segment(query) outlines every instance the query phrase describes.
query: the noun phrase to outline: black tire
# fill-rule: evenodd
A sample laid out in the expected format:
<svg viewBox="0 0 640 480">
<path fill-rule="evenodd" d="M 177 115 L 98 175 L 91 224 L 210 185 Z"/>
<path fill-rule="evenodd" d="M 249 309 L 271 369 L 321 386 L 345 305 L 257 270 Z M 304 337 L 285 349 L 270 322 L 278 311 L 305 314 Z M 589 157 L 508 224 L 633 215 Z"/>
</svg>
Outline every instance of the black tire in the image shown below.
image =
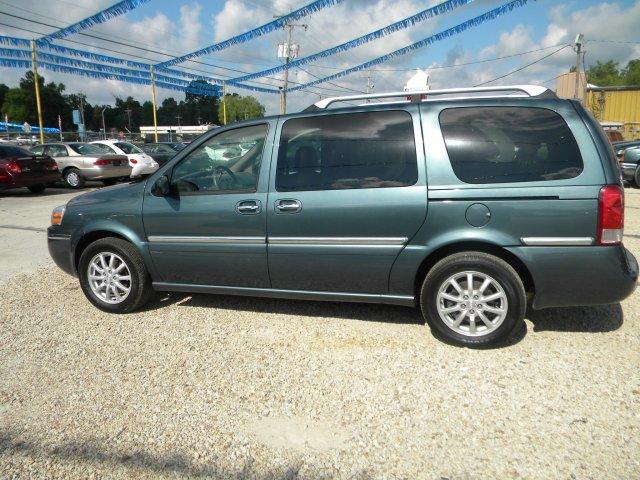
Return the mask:
<svg viewBox="0 0 640 480">
<path fill-rule="evenodd" d="M 114 178 L 110 178 L 112 179 L 106 179 L 102 180 L 103 185 L 107 186 L 111 186 L 116 184 L 118 180 Z"/>
<path fill-rule="evenodd" d="M 77 189 L 81 188 L 85 185 L 86 179 L 81 175 L 80 171 L 76 168 L 70 168 L 65 171 L 63 177 L 66 184 L 69 188 Z"/>
<path fill-rule="evenodd" d="M 101 310 L 112 313 L 127 313 L 137 310 L 149 301 L 154 292 L 149 275 L 141 255 L 132 244 L 119 238 L 109 237 L 97 240 L 86 247 L 80 258 L 78 272 L 82 290 L 91 303 Z M 88 272 L 90 262 L 98 253 L 115 253 L 125 262 L 131 276 L 130 291 L 127 297 L 120 303 L 108 303 L 96 295 L 91 288 L 89 283 Z"/>
<path fill-rule="evenodd" d="M 637 168 L 634 175 L 634 179 L 631 185 L 637 188 L 640 188 L 640 167 L 638 168 Z"/>
<path fill-rule="evenodd" d="M 28 190 L 32 193 L 36 194 L 41 193 L 46 189 L 46 185 L 42 184 L 37 184 L 39 185 L 33 185 L 28 187 Z"/>
<path fill-rule="evenodd" d="M 456 253 L 441 260 L 432 267 L 423 282 L 420 295 L 420 306 L 423 317 L 428 323 L 438 336 L 451 343 L 462 346 L 475 347 L 495 346 L 505 342 L 523 321 L 526 308 L 526 294 L 522 281 L 516 271 L 505 261 L 495 256 L 481 252 L 471 252 Z M 442 319 L 438 310 L 438 295 L 441 287 L 453 276 L 468 271 L 476 272 L 490 277 L 497 282 L 504 292 L 507 302 L 507 312 L 502 322 L 492 330 L 478 336 L 460 333 Z M 461 326 L 469 331 L 471 322 L 466 317 Z M 486 329 L 487 325 L 479 321 L 478 328 Z M 487 308 L 487 305 L 479 304 L 479 308 Z M 467 309 L 471 305 L 464 304 Z"/>
</svg>

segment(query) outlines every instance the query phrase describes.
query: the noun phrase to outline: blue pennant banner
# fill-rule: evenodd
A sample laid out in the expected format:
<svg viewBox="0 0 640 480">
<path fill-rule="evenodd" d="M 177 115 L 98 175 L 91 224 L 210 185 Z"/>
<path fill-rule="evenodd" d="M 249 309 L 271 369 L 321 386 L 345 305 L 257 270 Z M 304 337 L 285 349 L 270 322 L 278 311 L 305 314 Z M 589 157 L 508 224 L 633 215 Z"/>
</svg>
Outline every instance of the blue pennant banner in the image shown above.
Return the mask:
<svg viewBox="0 0 640 480">
<path fill-rule="evenodd" d="M 529 0 L 513 0 L 483 14 L 457 25 L 390 53 L 379 57 L 361 64 L 313 81 L 290 88 L 289 91 L 296 91 L 311 87 L 329 81 L 334 80 L 359 71 L 365 70 L 398 57 L 458 34 L 492 20 L 519 7 L 526 5 Z"/>
<path fill-rule="evenodd" d="M 44 61 L 39 61 L 39 67 L 50 71 L 73 74 L 93 78 L 116 80 L 131 83 L 142 85 L 151 85 L 151 79 L 131 75 L 130 72 L 120 74 L 113 72 L 93 70 L 81 68 Z M 211 85 L 206 87 L 203 85 L 193 85 L 189 82 L 179 80 L 166 77 L 161 79 L 156 77 L 156 87 L 183 92 L 188 92 L 206 96 L 219 96 L 221 93 L 221 88 L 216 85 Z M 31 69 L 31 61 L 17 58 L 0 58 L 0 67 L 5 67 L 25 69 Z"/>
<path fill-rule="evenodd" d="M 421 22 L 442 14 L 452 11 L 456 8 L 473 2 L 475 0 L 447 0 L 432 7 L 424 10 L 418 13 L 357 38 L 317 53 L 291 61 L 286 65 L 279 65 L 275 67 L 233 79 L 236 81 L 246 81 L 263 77 L 279 73 L 287 68 L 293 68 L 313 62 L 319 59 L 334 55 L 351 49 L 384 37 L 398 31 L 411 27 Z"/>
<path fill-rule="evenodd" d="M 276 30 L 283 28 L 287 23 L 292 22 L 326 8 L 342 3 L 343 0 L 317 0 L 288 14 L 241 34 L 235 36 L 223 41 L 198 50 L 174 59 L 158 64 L 157 67 L 166 67 L 175 65 L 183 62 L 192 59 L 228 48 L 234 45 L 243 43 Z"/>
<path fill-rule="evenodd" d="M 42 52 L 43 49 L 61 54 L 93 61 L 119 65 L 144 71 L 134 73 L 129 71 L 128 75 L 139 76 L 149 79 L 149 69 L 151 64 L 133 61 L 61 46 L 47 43 L 38 47 L 38 57 L 44 59 L 46 55 L 50 63 L 61 63 L 65 65 L 74 66 L 115 73 L 115 69 L 108 70 L 108 66 L 92 62 L 90 68 L 82 62 L 74 63 L 74 59 Z M 164 73 L 169 76 L 180 77 L 191 80 L 201 80 L 221 86 L 225 81 L 219 78 L 193 74 L 169 68 L 156 68 L 157 78 Z M 5 45 L 25 48 L 29 49 L 20 53 L 7 53 L 9 49 L 3 49 L 3 55 L 7 57 L 22 58 L 30 58 L 30 48 L 30 41 L 25 39 L 5 36 L 0 36 L 0 45 Z M 226 85 L 254 92 L 277 94 L 280 91 L 275 88 L 267 88 L 250 85 L 231 80 Z"/>
<path fill-rule="evenodd" d="M 77 33 L 85 29 L 107 21 L 112 18 L 116 17 L 136 8 L 150 0 L 123 0 L 87 18 L 45 36 L 38 40 L 39 44 L 49 42 L 54 39 L 61 39 L 75 33 Z"/>
</svg>

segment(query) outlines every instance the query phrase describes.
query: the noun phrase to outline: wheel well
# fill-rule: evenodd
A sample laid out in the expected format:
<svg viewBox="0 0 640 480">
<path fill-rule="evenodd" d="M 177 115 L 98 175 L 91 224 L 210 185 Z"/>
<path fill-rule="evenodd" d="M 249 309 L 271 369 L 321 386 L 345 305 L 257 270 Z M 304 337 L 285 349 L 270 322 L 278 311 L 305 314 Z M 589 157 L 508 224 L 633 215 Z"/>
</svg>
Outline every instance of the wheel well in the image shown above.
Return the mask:
<svg viewBox="0 0 640 480">
<path fill-rule="evenodd" d="M 444 246 L 431 253 L 421 264 L 416 275 L 414 289 L 417 298 L 419 294 L 423 281 L 429 271 L 437 262 L 446 257 L 453 254 L 468 251 L 477 251 L 487 253 L 495 256 L 507 262 L 518 274 L 524 286 L 525 290 L 528 294 L 534 294 L 535 291 L 533 279 L 528 269 L 519 258 L 507 250 L 498 246 L 481 242 L 461 242 Z"/>
<path fill-rule="evenodd" d="M 86 247 L 95 241 L 100 239 L 109 237 L 123 239 L 121 240 L 130 241 L 127 238 L 117 233 L 110 231 L 104 231 L 100 230 L 98 231 L 93 231 L 88 233 L 81 238 L 75 248 L 74 255 L 74 267 L 77 272 L 80 258 L 82 254 Z"/>
</svg>

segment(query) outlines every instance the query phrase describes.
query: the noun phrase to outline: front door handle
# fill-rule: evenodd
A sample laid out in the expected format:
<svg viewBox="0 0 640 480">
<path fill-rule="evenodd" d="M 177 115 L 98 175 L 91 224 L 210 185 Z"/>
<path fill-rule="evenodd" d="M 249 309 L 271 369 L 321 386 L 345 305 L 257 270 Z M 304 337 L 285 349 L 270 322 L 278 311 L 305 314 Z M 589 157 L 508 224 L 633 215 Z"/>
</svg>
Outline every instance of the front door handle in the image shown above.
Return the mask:
<svg viewBox="0 0 640 480">
<path fill-rule="evenodd" d="M 245 215 L 258 214 L 261 210 L 261 205 L 260 201 L 254 200 L 245 200 L 237 203 L 235 209 L 237 213 Z"/>
<path fill-rule="evenodd" d="M 276 201 L 275 206 L 277 213 L 296 213 L 300 212 L 302 208 L 302 204 L 299 200 L 291 199 L 284 199 Z"/>
</svg>

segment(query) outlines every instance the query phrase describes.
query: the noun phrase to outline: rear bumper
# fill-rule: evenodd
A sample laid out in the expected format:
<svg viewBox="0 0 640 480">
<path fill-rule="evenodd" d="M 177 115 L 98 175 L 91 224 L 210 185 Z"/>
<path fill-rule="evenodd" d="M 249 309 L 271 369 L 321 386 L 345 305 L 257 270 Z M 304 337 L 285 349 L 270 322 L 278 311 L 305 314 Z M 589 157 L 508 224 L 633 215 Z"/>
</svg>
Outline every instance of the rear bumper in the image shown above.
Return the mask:
<svg viewBox="0 0 640 480">
<path fill-rule="evenodd" d="M 625 180 L 634 180 L 634 178 L 638 165 L 634 163 L 621 163 L 619 164 L 622 177 Z"/>
<path fill-rule="evenodd" d="M 34 174 L 11 175 L 9 181 L 0 183 L 0 189 L 6 189 L 26 187 L 37 185 L 50 184 L 61 180 L 60 172 L 56 171 L 51 173 L 46 173 L 34 175 Z"/>
<path fill-rule="evenodd" d="M 72 259 L 71 240 L 69 235 L 57 233 L 55 227 L 49 227 L 47 233 L 47 238 L 48 250 L 52 259 L 53 259 L 57 266 L 67 273 L 74 276 L 76 275 L 73 258 Z"/>
<path fill-rule="evenodd" d="M 129 177 L 131 173 L 131 167 L 127 165 L 119 166 L 106 165 L 104 166 L 94 166 L 93 168 L 81 169 L 81 173 L 86 179 L 93 180 L 108 179 L 112 178 Z"/>
<path fill-rule="evenodd" d="M 535 295 L 533 301 L 533 309 L 553 307 L 592 305 L 617 303 L 627 297 L 635 290 L 638 277 L 638 264 L 634 256 L 622 246 L 591 246 L 587 247 L 515 247 L 507 249 L 522 260 L 531 273 L 535 287 Z"/>
</svg>

